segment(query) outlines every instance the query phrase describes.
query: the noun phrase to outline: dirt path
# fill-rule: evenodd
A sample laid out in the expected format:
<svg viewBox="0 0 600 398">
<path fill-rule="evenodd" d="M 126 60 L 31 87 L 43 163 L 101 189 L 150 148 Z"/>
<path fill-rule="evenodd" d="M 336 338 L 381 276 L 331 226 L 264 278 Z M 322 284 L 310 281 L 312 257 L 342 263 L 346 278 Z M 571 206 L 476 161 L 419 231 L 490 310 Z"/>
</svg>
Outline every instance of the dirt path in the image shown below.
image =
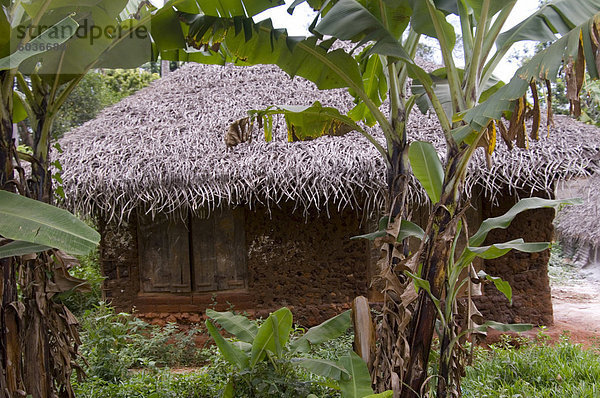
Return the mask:
<svg viewBox="0 0 600 398">
<path fill-rule="evenodd" d="M 594 268 L 587 268 L 581 269 L 565 266 L 552 269 L 550 271 L 554 317 L 554 325 L 543 329 L 537 328 L 521 334 L 533 339 L 541 332 L 548 336 L 555 343 L 565 331 L 569 333 L 572 342 L 580 343 L 585 347 L 593 347 L 600 348 L 600 263 Z M 486 343 L 492 343 L 497 342 L 503 333 L 495 331 L 489 331 Z"/>
<path fill-rule="evenodd" d="M 572 336 L 572 340 L 587 345 L 600 344 L 600 264 L 592 267 L 575 270 L 564 280 L 555 280 L 552 284 L 552 296 L 555 324 L 546 331 L 553 338 L 559 336 L 564 330 L 568 330 Z"/>
</svg>

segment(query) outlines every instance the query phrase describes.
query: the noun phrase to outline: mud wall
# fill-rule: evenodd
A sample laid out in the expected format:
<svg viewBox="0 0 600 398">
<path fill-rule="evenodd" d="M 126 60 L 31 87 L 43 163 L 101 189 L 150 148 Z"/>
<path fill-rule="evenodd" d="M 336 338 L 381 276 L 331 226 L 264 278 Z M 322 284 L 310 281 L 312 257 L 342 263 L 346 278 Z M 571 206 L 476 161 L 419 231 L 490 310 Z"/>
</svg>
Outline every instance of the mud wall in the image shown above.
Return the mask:
<svg viewBox="0 0 600 398">
<path fill-rule="evenodd" d="M 367 294 L 367 275 L 368 261 L 366 241 L 349 239 L 362 232 L 360 215 L 350 209 L 339 212 L 333 210 L 327 215 L 325 211 L 306 214 L 294 209 L 293 204 L 288 204 L 276 209 L 259 208 L 245 211 L 245 226 L 248 273 L 247 288 L 203 293 L 141 293 L 137 250 L 136 219 L 134 214 L 128 222 L 118 227 L 114 225 L 101 225 L 101 265 L 105 276 L 104 295 L 118 311 L 136 311 L 139 316 L 157 323 L 174 322 L 200 322 L 207 307 L 219 310 L 236 309 L 257 316 L 266 316 L 270 312 L 282 306 L 287 306 L 293 311 L 296 321 L 305 326 L 312 326 L 348 308 L 354 296 Z"/>
<path fill-rule="evenodd" d="M 103 298 L 113 304 L 118 310 L 131 312 L 134 300 L 139 290 L 139 274 L 138 265 L 136 216 L 134 212 L 130 218 L 130 222 L 123 222 L 119 227 L 114 223 L 107 224 L 103 219 L 99 223 L 101 237 L 100 248 L 100 258 L 102 273 L 106 278 L 103 285 Z"/>
<path fill-rule="evenodd" d="M 261 317 L 282 306 L 288 306 L 293 310 L 296 320 L 307 327 L 332 316 L 349 307 L 351 300 L 358 295 L 367 295 L 368 268 L 375 266 L 375 253 L 366 241 L 348 239 L 369 229 L 365 221 L 361 227 L 360 217 L 354 210 L 331 211 L 328 217 L 324 212 L 305 215 L 290 204 L 270 211 L 264 208 L 245 210 L 245 225 L 248 273 L 247 289 L 200 293 L 171 293 L 149 294 L 140 292 L 135 215 L 120 227 L 101 225 L 101 261 L 104 274 L 108 277 L 104 287 L 105 297 L 120 311 L 130 312 L 135 308 L 139 315 L 158 322 L 200 322 L 207 307 L 223 310 L 232 308 Z M 546 325 L 552 324 L 553 318 L 547 267 L 549 251 L 538 253 L 511 252 L 502 258 L 478 263 L 477 268 L 483 267 L 488 274 L 501 277 L 511 284 L 513 291 L 513 305 L 492 285 L 484 286 L 483 296 L 473 298 L 485 318 L 503 322 L 523 322 Z M 553 209 L 527 211 L 516 217 L 509 229 L 491 231 L 485 244 L 502 242 L 521 237 L 528 241 L 551 241 L 553 237 Z M 482 219 L 503 214 L 517 201 L 516 196 L 505 193 L 495 207 L 487 201 L 475 200 L 473 204 L 480 209 L 469 216 L 471 234 Z M 376 301 L 380 297 L 370 297 Z"/>
<path fill-rule="evenodd" d="M 295 318 L 308 326 L 326 319 L 349 307 L 349 303 L 358 295 L 367 295 L 367 242 L 362 240 L 350 240 L 351 237 L 361 233 L 359 216 L 353 209 L 340 212 L 331 211 L 329 219 L 326 214 L 313 212 L 305 216 L 300 212 L 292 212 L 293 206 L 287 205 L 281 209 L 273 210 L 270 218 L 265 208 L 247 213 L 246 224 L 246 241 L 249 246 L 248 255 L 249 280 L 248 285 L 256 301 L 255 307 L 258 311 L 269 310 L 285 305 L 293 309 Z"/>
<path fill-rule="evenodd" d="M 547 250 L 539 253 L 525 253 L 513 251 L 498 259 L 484 261 L 484 270 L 490 275 L 499 276 L 510 283 L 513 291 L 513 302 L 511 306 L 507 299 L 492 285 L 483 286 L 483 296 L 474 298 L 476 305 L 486 319 L 490 319 L 501 322 L 516 323 L 522 322 L 540 325 L 551 325 L 553 321 L 553 315 L 548 274 L 548 263 L 551 251 Z M 555 213 L 553 209 L 539 209 L 526 211 L 518 215 L 506 230 L 496 229 L 488 235 L 485 244 L 503 242 L 522 237 L 526 242 L 545 241 L 549 242 L 553 240 L 554 228 L 552 223 Z M 499 200 L 498 206 L 493 206 L 488 202 L 482 202 L 483 219 L 498 216 L 504 213 L 517 202 L 517 197 L 506 192 Z M 540 192 L 535 192 L 534 196 L 545 196 Z M 523 193 L 519 197 L 530 196 Z"/>
</svg>

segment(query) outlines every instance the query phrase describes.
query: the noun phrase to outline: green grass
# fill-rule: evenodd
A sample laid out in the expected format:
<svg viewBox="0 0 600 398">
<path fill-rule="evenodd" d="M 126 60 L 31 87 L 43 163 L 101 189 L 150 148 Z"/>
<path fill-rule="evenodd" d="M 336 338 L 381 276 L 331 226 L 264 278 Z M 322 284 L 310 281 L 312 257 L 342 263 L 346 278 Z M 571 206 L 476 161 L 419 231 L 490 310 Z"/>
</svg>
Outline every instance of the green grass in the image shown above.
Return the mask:
<svg viewBox="0 0 600 398">
<path fill-rule="evenodd" d="M 220 386 L 212 381 L 210 375 L 204 372 L 197 372 L 186 374 L 172 374 L 167 370 L 160 371 L 145 371 L 133 374 L 126 379 L 119 382 L 109 382 L 96 377 L 91 377 L 81 383 L 73 382 L 77 398 L 210 398 L 217 397 Z"/>
<path fill-rule="evenodd" d="M 466 376 L 463 380 L 463 389 L 464 397 L 483 398 L 502 397 L 525 398 L 529 397 L 544 398 L 600 398 L 600 354 L 597 349 L 585 350 L 579 345 L 571 343 L 567 335 L 563 335 L 558 343 L 552 346 L 544 342 L 538 344 L 531 342 L 517 348 L 510 347 L 506 340 L 492 347 L 488 350 L 478 349 L 474 365 L 467 368 Z"/>
</svg>

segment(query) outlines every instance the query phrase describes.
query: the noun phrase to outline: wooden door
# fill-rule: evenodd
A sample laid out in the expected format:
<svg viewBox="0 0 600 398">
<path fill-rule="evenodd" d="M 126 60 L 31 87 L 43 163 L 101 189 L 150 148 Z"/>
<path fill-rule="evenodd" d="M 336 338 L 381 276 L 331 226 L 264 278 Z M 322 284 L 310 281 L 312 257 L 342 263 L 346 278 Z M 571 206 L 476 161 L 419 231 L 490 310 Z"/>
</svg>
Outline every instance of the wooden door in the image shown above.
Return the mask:
<svg viewBox="0 0 600 398">
<path fill-rule="evenodd" d="M 246 252 L 245 241 L 244 208 L 237 208 L 233 210 L 225 209 L 212 215 L 209 219 L 194 218 L 192 222 L 192 243 L 193 253 L 194 287 L 195 291 L 208 291 L 237 289 L 246 287 Z"/>
<path fill-rule="evenodd" d="M 169 219 L 164 215 L 159 215 L 153 220 L 148 216 L 142 216 L 138 218 L 138 252 L 142 290 L 146 292 L 191 292 L 189 245 L 189 232 L 185 221 L 180 219 Z"/>
</svg>

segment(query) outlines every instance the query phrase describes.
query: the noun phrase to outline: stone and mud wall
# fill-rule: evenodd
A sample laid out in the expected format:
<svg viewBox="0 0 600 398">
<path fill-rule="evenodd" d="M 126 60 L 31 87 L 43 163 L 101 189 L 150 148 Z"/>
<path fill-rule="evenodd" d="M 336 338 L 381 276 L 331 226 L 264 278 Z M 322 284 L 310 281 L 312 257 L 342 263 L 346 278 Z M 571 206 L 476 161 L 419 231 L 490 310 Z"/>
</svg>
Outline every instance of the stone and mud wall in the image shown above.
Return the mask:
<svg viewBox="0 0 600 398">
<path fill-rule="evenodd" d="M 129 222 L 118 227 L 111 225 L 102 225 L 101 260 L 103 273 L 107 278 L 104 289 L 105 297 L 120 311 L 136 311 L 138 315 L 158 323 L 171 322 L 195 323 L 201 321 L 206 308 L 225 310 L 231 308 L 257 316 L 267 316 L 270 312 L 286 305 L 293 311 L 296 321 L 307 326 L 316 324 L 347 309 L 355 296 L 367 294 L 367 242 L 362 240 L 350 240 L 350 237 L 363 233 L 360 214 L 350 209 L 339 212 L 331 210 L 328 217 L 325 212 L 304 214 L 300 211 L 293 211 L 293 205 L 285 205 L 281 208 L 245 210 L 245 226 L 247 254 L 247 288 L 201 293 L 145 293 L 140 291 L 140 277 L 137 253 L 136 219 L 134 214 Z"/>
<path fill-rule="evenodd" d="M 103 272 L 107 277 L 104 288 L 105 297 L 120 311 L 136 311 L 139 316 L 158 323 L 172 322 L 197 323 L 202 321 L 206 307 L 221 310 L 233 309 L 264 318 L 269 312 L 286 305 L 293 311 L 296 321 L 305 326 L 314 325 L 348 308 L 354 297 L 368 294 L 368 281 L 376 262 L 376 254 L 366 241 L 348 239 L 365 232 L 370 224 L 361 220 L 360 215 L 353 210 L 336 211 L 304 214 L 289 204 L 279 208 L 245 209 L 245 238 L 247 253 L 247 288 L 201 293 L 143 293 L 140 288 L 136 217 L 132 216 L 129 222 L 117 227 L 113 225 L 102 225 L 101 260 Z M 552 324 L 552 307 L 547 269 L 549 250 L 540 253 L 523 253 L 514 251 L 498 259 L 478 263 L 475 267 L 484 269 L 488 274 L 501 277 L 512 285 L 513 293 L 513 305 L 492 285 L 483 286 L 483 296 L 473 298 L 485 319 L 514 323 L 523 322 L 544 325 Z M 528 241 L 552 241 L 554 209 L 526 211 L 518 216 L 508 229 L 491 231 L 485 244 L 506 241 L 521 237 Z M 507 192 L 494 207 L 488 202 L 474 199 L 473 205 L 480 209 L 468 213 L 471 235 L 483 219 L 501 215 L 518 200 Z M 382 298 L 369 291 L 372 301 L 378 301 Z"/>
<path fill-rule="evenodd" d="M 535 325 L 553 325 L 553 317 L 551 294 L 548 275 L 548 263 L 550 256 L 550 250 L 537 253 L 527 253 L 512 251 L 506 255 L 497 259 L 484 261 L 484 269 L 487 274 L 494 276 L 499 276 L 511 284 L 513 295 L 513 302 L 511 306 L 505 296 L 492 285 L 483 286 L 483 296 L 473 298 L 475 302 L 485 319 L 508 323 L 531 323 Z M 518 215 L 507 229 L 498 229 L 491 231 L 486 240 L 485 244 L 504 242 L 519 238 L 523 238 L 527 242 L 552 242 L 554 234 L 554 228 L 552 222 L 556 212 L 552 209 L 528 210 Z M 484 202 L 482 207 L 483 219 L 502 215 L 517 202 L 517 197 L 507 193 L 499 199 L 497 207 Z M 544 196 L 539 191 L 535 196 Z M 522 192 L 520 197 L 527 197 Z"/>
</svg>

